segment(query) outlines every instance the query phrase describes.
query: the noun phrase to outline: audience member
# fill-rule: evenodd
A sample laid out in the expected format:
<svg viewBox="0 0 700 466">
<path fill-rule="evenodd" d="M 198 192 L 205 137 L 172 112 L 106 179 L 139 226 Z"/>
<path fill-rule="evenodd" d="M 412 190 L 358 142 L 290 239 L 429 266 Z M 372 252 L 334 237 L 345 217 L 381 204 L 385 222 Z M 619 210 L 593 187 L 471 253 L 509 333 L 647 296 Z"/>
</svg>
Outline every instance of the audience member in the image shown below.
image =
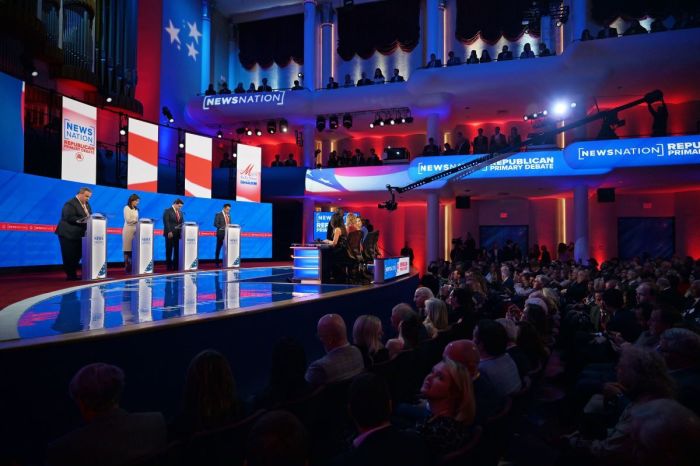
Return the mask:
<svg viewBox="0 0 700 466">
<path fill-rule="evenodd" d="M 424 148 L 422 154 L 424 156 L 435 156 L 439 155 L 440 151 L 438 146 L 435 143 L 434 138 L 430 137 L 429 136 L 428 143 Z"/>
<path fill-rule="evenodd" d="M 520 55 L 521 60 L 522 59 L 535 58 L 535 54 L 534 53 L 531 49 L 531 45 L 527 42 L 524 46 L 523 50 Z"/>
<path fill-rule="evenodd" d="M 261 416 L 252 427 L 247 443 L 245 465 L 250 466 L 307 466 L 309 459 L 310 442 L 305 428 L 295 416 L 286 411 L 271 411 Z"/>
<path fill-rule="evenodd" d="M 435 53 L 431 53 L 430 55 L 430 59 L 426 65 L 426 69 L 427 68 L 441 67 L 442 65 L 441 60 L 437 58 Z"/>
<path fill-rule="evenodd" d="M 281 167 L 285 165 L 285 163 L 284 162 L 280 160 L 281 156 L 280 154 L 275 154 L 275 158 L 271 164 L 271 167 Z"/>
<path fill-rule="evenodd" d="M 432 291 L 428 288 L 424 287 L 420 287 L 415 290 L 414 295 L 414 302 L 416 310 L 421 317 L 425 317 L 425 302 L 429 299 L 434 298 Z"/>
<path fill-rule="evenodd" d="M 476 64 L 480 63 L 479 59 L 475 50 L 472 50 L 467 60 L 466 61 L 467 64 Z"/>
<path fill-rule="evenodd" d="M 336 89 L 340 86 L 339 85 L 334 79 L 331 75 L 328 80 L 328 82 L 326 86 L 326 89 Z"/>
<path fill-rule="evenodd" d="M 370 85 L 374 83 L 368 78 L 367 77 L 365 71 L 361 72 L 361 77 L 357 82 L 357 86 L 359 86 Z"/>
<path fill-rule="evenodd" d="M 307 362 L 305 352 L 301 344 L 292 338 L 285 337 L 279 340 L 273 348 L 269 378 L 267 387 L 254 397 L 254 407 L 258 409 L 269 409 L 302 398 L 311 392 L 310 385 L 305 379 L 305 374 Z"/>
<path fill-rule="evenodd" d="M 470 153 L 470 145 L 468 140 L 464 136 L 462 132 L 457 132 L 456 144 L 455 149 L 457 154 L 461 155 Z"/>
<path fill-rule="evenodd" d="M 649 112 L 652 116 L 653 120 L 651 137 L 664 137 L 668 135 L 667 129 L 668 119 L 669 115 L 667 107 L 664 101 L 662 101 L 655 110 L 651 103 L 647 103 Z"/>
<path fill-rule="evenodd" d="M 214 84 L 210 83 L 208 87 L 205 92 L 205 95 L 216 95 L 217 93 L 214 87 Z"/>
<path fill-rule="evenodd" d="M 385 78 L 380 68 L 376 68 L 374 73 L 374 77 L 373 78 L 374 84 L 384 84 L 385 80 Z"/>
<path fill-rule="evenodd" d="M 383 334 L 381 321 L 376 317 L 372 315 L 361 315 L 355 321 L 353 328 L 353 343 L 362 353 L 365 368 L 369 368 L 376 364 L 389 361 L 389 353 L 382 343 L 382 338 Z"/>
<path fill-rule="evenodd" d="M 488 138 L 482 133 L 484 132 L 483 128 L 478 128 L 478 135 L 474 138 L 473 143 L 473 154 L 484 154 L 489 152 L 488 144 Z"/>
<path fill-rule="evenodd" d="M 411 310 L 411 313 L 407 313 L 398 324 L 398 337 L 388 340 L 386 346 L 391 359 L 395 358 L 398 354 L 404 351 L 415 349 L 423 339 L 421 335 L 425 335 L 425 328 L 420 322 L 418 314 Z"/>
<path fill-rule="evenodd" d="M 95 363 L 82 367 L 71 380 L 69 388 L 71 398 L 75 401 L 85 425 L 52 442 L 48 447 L 47 464 L 53 466 L 67 466 L 122 465 L 156 452 L 166 446 L 166 428 L 163 416 L 159 413 L 129 413 L 120 408 L 119 404 L 124 385 L 124 373 L 119 367 L 101 363 Z"/>
<path fill-rule="evenodd" d="M 494 130 L 495 132 L 491 137 L 489 147 L 491 152 L 496 152 L 507 147 L 507 143 L 506 138 L 500 131 L 500 127 L 496 126 Z"/>
<path fill-rule="evenodd" d="M 251 93 L 256 92 L 256 88 L 254 83 L 251 82 L 249 86 L 249 87 L 246 92 L 249 93 Z"/>
<path fill-rule="evenodd" d="M 231 91 L 228 86 L 226 82 L 224 81 L 221 86 L 219 92 L 219 94 L 231 94 Z"/>
<path fill-rule="evenodd" d="M 294 90 L 303 90 L 304 88 L 300 85 L 300 81 L 298 80 L 294 80 L 293 85 L 291 89 Z"/>
<path fill-rule="evenodd" d="M 640 34 L 645 34 L 649 32 L 640 24 L 640 22 L 636 19 L 632 19 L 630 25 L 625 31 L 623 35 L 626 36 Z"/>
<path fill-rule="evenodd" d="M 405 81 L 404 77 L 399 74 L 399 70 L 398 68 L 394 68 L 392 77 L 390 78 L 390 82 L 394 83 L 395 82 L 403 82 Z"/>
<path fill-rule="evenodd" d="M 285 166 L 290 167 L 295 167 L 297 166 L 297 162 L 294 158 L 294 154 L 293 153 L 289 153 L 291 154 L 288 154 L 288 158 L 284 163 Z"/>
<path fill-rule="evenodd" d="M 542 42 L 539 45 L 538 57 L 547 57 L 553 55 L 547 47 L 546 44 Z"/>
<path fill-rule="evenodd" d="M 364 366 L 362 354 L 357 348 L 348 344 L 346 326 L 342 316 L 335 314 L 326 314 L 318 321 L 317 332 L 318 336 L 327 354 L 322 358 L 311 363 L 306 372 L 305 378 L 313 387 L 349 379 L 362 372 Z"/>
<path fill-rule="evenodd" d="M 506 352 L 515 363 L 521 378 L 524 378 L 532 368 L 528 357 L 523 350 L 517 345 L 518 329 L 516 322 L 510 319 L 500 318 L 495 321 L 503 326 L 506 332 L 507 340 Z"/>
<path fill-rule="evenodd" d="M 444 142 L 444 148 L 443 155 L 456 155 L 457 152 L 453 149 L 452 148 L 450 144 L 446 142 L 445 144 Z"/>
<path fill-rule="evenodd" d="M 600 30 L 597 36 L 597 39 L 610 38 L 617 38 L 618 36 L 618 32 L 616 28 L 609 26 Z"/>
<path fill-rule="evenodd" d="M 491 58 L 488 50 L 487 49 L 483 49 L 482 52 L 481 56 L 479 60 L 480 63 L 486 63 L 491 62 Z"/>
<path fill-rule="evenodd" d="M 448 55 L 447 66 L 453 66 L 461 64 L 461 63 L 460 59 L 456 56 L 455 55 L 454 51 L 449 51 Z"/>
<path fill-rule="evenodd" d="M 245 92 L 242 81 L 241 83 L 240 81 L 234 90 L 234 93 L 238 94 L 242 93 L 246 93 Z"/>
<path fill-rule="evenodd" d="M 267 92 L 272 91 L 272 87 L 268 85 L 268 81 L 267 78 L 263 78 L 262 80 L 262 84 L 258 87 L 257 91 L 260 92 Z"/>
<path fill-rule="evenodd" d="M 662 32 L 667 30 L 667 28 L 664 24 L 662 19 L 660 18 L 655 18 L 651 24 L 650 27 L 650 32 Z"/>
<path fill-rule="evenodd" d="M 374 148 L 370 148 L 370 154 L 367 161 L 367 165 L 382 165 L 382 161 L 381 160 L 377 154 Z"/>
<path fill-rule="evenodd" d="M 658 351 L 664 358 L 670 374 L 676 385 L 676 397 L 678 401 L 688 408 L 694 411 L 696 415 L 700 415 L 700 335 L 690 330 L 682 328 L 672 328 L 664 331 L 661 335 L 658 347 Z"/>
<path fill-rule="evenodd" d="M 445 302 L 436 298 L 430 298 L 425 301 L 425 313 L 426 315 L 423 324 L 429 337 L 435 339 L 439 333 L 449 330 L 449 324 L 447 308 Z"/>
<path fill-rule="evenodd" d="M 522 385 L 517 366 L 512 359 L 506 352 L 507 342 L 506 330 L 499 324 L 491 320 L 481 319 L 474 331 L 474 342 L 477 346 L 480 356 L 479 370 L 487 375 L 496 388 L 497 392 L 500 396 L 508 396 L 520 390 Z"/>
<path fill-rule="evenodd" d="M 511 60 L 513 59 L 513 55 L 508 46 L 503 44 L 502 51 L 498 54 L 497 59 L 499 61 L 504 61 Z"/>
<path fill-rule="evenodd" d="M 354 87 L 354 84 L 350 75 L 351 74 L 346 74 L 344 79 L 344 83 L 343 87 Z"/>
<path fill-rule="evenodd" d="M 590 32 L 589 29 L 584 29 L 580 38 L 581 41 L 585 41 L 594 40 L 594 38 Z M 540 45 L 540 51 L 544 44 L 542 42 Z M 542 56 L 541 52 L 539 56 Z"/>
</svg>

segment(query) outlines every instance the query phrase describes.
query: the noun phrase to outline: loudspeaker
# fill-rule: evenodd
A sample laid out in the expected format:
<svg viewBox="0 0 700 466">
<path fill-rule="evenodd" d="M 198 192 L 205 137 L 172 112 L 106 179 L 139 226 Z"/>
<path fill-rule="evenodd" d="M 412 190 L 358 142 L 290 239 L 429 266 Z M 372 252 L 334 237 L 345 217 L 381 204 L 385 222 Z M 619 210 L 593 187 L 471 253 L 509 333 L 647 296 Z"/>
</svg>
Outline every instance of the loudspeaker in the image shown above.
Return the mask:
<svg viewBox="0 0 700 466">
<path fill-rule="evenodd" d="M 615 202 L 615 188 L 598 188 L 597 191 L 597 201 L 600 203 L 604 203 Z"/>
<path fill-rule="evenodd" d="M 471 204 L 470 197 L 468 196 L 458 196 L 455 198 L 456 204 L 456 209 L 469 209 Z"/>
</svg>

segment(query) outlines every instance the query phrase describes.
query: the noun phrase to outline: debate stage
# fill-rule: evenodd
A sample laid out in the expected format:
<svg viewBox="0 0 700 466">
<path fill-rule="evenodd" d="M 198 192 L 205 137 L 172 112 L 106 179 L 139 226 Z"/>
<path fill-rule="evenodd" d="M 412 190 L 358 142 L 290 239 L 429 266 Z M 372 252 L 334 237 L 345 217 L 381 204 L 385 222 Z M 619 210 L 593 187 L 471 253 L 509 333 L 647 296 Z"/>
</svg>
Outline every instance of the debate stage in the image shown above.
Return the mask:
<svg viewBox="0 0 700 466">
<path fill-rule="evenodd" d="M 78 413 L 68 394 L 68 383 L 76 371 L 85 364 L 100 361 L 118 365 L 124 369 L 127 380 L 122 406 L 131 411 L 162 411 L 169 419 L 178 412 L 187 366 L 194 355 L 209 347 L 224 353 L 230 361 L 239 394 L 244 400 L 266 386 L 273 346 L 281 337 L 292 337 L 303 345 L 309 362 L 323 355 L 323 349 L 316 336 L 316 323 L 322 315 L 332 312 L 342 315 L 347 323 L 349 336 L 356 316 L 373 313 L 383 320 L 385 334 L 392 335 L 389 322 L 391 307 L 402 301 L 410 301 L 419 281 L 416 273 L 379 285 L 314 285 L 291 283 L 292 268 L 275 266 L 165 274 L 101 282 L 91 282 L 47 293 L 12 304 L 0 311 L 0 409 L 3 415 L 0 437 L 4 446 L 24 457 L 28 454 L 40 459 L 47 441 L 81 424 Z"/>
</svg>

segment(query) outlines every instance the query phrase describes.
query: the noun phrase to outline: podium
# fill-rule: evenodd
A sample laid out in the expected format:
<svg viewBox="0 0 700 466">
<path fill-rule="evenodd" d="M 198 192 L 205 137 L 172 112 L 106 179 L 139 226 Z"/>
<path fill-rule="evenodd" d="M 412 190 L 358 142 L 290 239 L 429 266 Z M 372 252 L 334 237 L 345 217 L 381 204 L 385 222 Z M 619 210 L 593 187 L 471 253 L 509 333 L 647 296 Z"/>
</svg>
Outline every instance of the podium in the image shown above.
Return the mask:
<svg viewBox="0 0 700 466">
<path fill-rule="evenodd" d="M 178 269 L 181 271 L 193 271 L 198 269 L 198 236 L 199 228 L 197 222 L 183 222 L 181 229 L 181 238 L 179 244 L 179 260 Z"/>
<path fill-rule="evenodd" d="M 240 225 L 232 224 L 228 224 L 225 229 L 224 246 L 224 255 L 223 268 L 240 267 L 240 239 L 241 229 Z"/>
<path fill-rule="evenodd" d="M 87 226 L 85 235 L 82 240 L 82 276 L 83 280 L 93 280 L 106 278 L 107 274 L 106 249 L 106 230 L 107 220 L 105 216 L 101 214 L 95 213 L 86 218 L 85 222 Z"/>
<path fill-rule="evenodd" d="M 153 243 L 154 223 L 152 219 L 146 218 L 140 218 L 135 227 L 135 231 L 132 243 L 132 259 L 131 274 L 137 275 L 153 273 Z"/>
</svg>

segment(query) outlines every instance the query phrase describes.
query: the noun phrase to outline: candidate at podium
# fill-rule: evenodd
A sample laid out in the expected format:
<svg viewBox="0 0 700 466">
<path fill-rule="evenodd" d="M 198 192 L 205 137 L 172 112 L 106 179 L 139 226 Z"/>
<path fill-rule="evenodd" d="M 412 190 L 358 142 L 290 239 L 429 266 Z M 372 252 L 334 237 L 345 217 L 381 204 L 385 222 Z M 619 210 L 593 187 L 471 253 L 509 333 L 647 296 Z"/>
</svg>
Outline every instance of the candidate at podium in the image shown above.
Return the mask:
<svg viewBox="0 0 700 466">
<path fill-rule="evenodd" d="M 87 187 L 81 187 L 75 197 L 67 201 L 62 208 L 61 217 L 55 232 L 58 236 L 60 245 L 64 270 L 68 280 L 79 280 L 76 271 L 82 256 L 82 239 L 86 233 L 87 225 L 84 219 L 92 214 L 92 210 L 88 201 L 92 195 L 91 189 Z"/>
<path fill-rule="evenodd" d="M 219 257 L 225 237 L 226 228 L 230 223 L 230 216 L 231 204 L 225 203 L 221 211 L 216 213 L 214 221 L 214 225 L 216 229 L 216 243 L 215 264 L 217 268 L 220 264 L 220 260 Z"/>
<path fill-rule="evenodd" d="M 181 211 L 183 203 L 181 199 L 176 199 L 171 206 L 164 211 L 163 216 L 163 234 L 165 238 L 166 246 L 166 262 L 167 270 L 176 270 L 179 262 L 179 242 L 181 235 L 182 227 L 184 220 L 184 213 Z"/>
</svg>

